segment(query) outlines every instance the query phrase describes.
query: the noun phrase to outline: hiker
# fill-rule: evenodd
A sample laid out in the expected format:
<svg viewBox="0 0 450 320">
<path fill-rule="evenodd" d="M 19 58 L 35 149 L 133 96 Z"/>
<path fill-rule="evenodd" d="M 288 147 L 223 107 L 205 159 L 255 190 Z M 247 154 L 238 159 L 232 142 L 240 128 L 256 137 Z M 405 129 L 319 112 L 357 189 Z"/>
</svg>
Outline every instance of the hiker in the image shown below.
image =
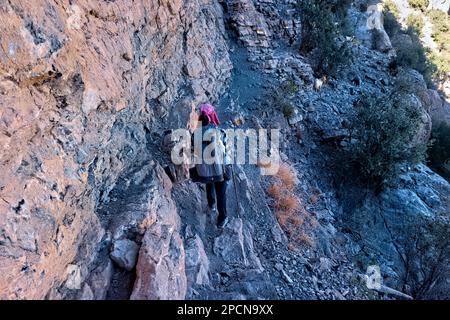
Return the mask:
<svg viewBox="0 0 450 320">
<path fill-rule="evenodd" d="M 227 222 L 227 207 L 226 194 L 228 183 L 231 177 L 231 165 L 229 162 L 229 158 L 226 153 L 226 138 L 225 131 L 218 129 L 220 122 L 213 106 L 209 104 L 202 104 L 200 107 L 200 114 L 199 119 L 201 126 L 194 131 L 193 140 L 197 134 L 201 134 L 202 144 L 201 150 L 196 150 L 202 154 L 196 157 L 201 157 L 202 163 L 196 165 L 191 171 L 191 177 L 194 181 L 206 184 L 206 191 L 209 209 L 213 212 L 216 211 L 215 206 L 217 206 L 218 215 L 217 222 L 217 227 L 222 228 Z M 207 150 L 213 150 L 210 157 L 205 150 L 209 145 L 213 145 Z"/>
</svg>

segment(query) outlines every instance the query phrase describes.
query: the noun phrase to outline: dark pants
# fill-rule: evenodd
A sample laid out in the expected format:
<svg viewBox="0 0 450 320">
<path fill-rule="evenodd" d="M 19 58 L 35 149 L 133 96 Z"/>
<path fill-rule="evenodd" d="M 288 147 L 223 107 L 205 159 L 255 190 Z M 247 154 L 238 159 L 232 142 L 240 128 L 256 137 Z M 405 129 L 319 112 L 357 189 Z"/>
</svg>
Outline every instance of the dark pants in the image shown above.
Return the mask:
<svg viewBox="0 0 450 320">
<path fill-rule="evenodd" d="M 219 221 L 224 219 L 227 215 L 226 202 L 226 197 L 227 181 L 221 181 L 223 182 L 206 183 L 206 191 L 207 195 L 208 205 L 211 209 L 217 202 L 217 210 L 219 214 Z"/>
</svg>

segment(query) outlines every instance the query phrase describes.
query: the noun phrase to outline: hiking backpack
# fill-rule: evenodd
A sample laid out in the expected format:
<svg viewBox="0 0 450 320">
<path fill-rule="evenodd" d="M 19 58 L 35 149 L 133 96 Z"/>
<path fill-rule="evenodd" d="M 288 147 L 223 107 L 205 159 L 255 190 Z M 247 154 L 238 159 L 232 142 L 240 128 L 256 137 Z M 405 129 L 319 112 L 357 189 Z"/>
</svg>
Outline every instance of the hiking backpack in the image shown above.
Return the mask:
<svg viewBox="0 0 450 320">
<path fill-rule="evenodd" d="M 224 165 L 226 138 L 225 131 L 217 129 L 212 124 L 205 127 L 199 128 L 196 130 L 201 130 L 202 136 L 206 136 L 209 141 L 202 141 L 201 155 L 196 155 L 197 157 L 201 156 L 202 163 L 196 164 L 191 173 L 191 177 L 194 181 L 206 183 L 218 182 L 231 179 L 231 169 L 228 165 Z M 207 157 L 204 158 L 205 153 Z M 201 132 L 197 132 L 198 135 Z M 208 148 L 208 151 L 204 151 Z"/>
</svg>

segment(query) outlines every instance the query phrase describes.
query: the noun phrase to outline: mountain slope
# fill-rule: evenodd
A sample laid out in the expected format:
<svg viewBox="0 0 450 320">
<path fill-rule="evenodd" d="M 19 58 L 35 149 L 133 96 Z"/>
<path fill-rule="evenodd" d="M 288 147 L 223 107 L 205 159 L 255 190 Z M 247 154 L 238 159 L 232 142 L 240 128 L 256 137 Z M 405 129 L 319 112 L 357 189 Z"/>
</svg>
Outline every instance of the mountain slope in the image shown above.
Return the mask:
<svg viewBox="0 0 450 320">
<path fill-rule="evenodd" d="M 391 70 L 396 54 L 386 33 L 382 45 L 374 48 L 366 21 L 369 14 L 360 5 L 371 1 L 356 1 L 347 13 L 355 32 L 351 42 L 352 62 L 318 87 L 312 56 L 300 52 L 302 23 L 295 1 L 207 0 L 135 1 L 132 9 L 125 0 L 78 3 L 43 1 L 33 4 L 24 1 L 0 2 L 1 33 L 0 74 L 0 142 L 2 146 L 0 184 L 0 299 L 391 299 L 399 296 L 368 289 L 363 278 L 368 266 L 379 266 L 386 285 L 414 297 L 449 298 L 448 263 L 441 276 L 427 284 L 429 291 L 417 292 L 416 287 L 430 280 L 423 261 L 442 252 L 444 262 L 450 258 L 430 230 L 431 245 L 425 252 L 415 252 L 404 242 L 418 232 L 406 222 L 426 218 L 448 226 L 450 184 L 423 165 L 400 164 L 401 174 L 392 185 L 379 193 L 362 183 L 355 172 L 347 171 L 342 153 L 352 142 L 348 124 L 362 94 L 377 95 L 393 89 L 400 78 L 414 83 L 414 91 L 407 96 L 421 109 L 422 119 L 415 138 L 428 140 L 432 123 L 431 110 L 441 110 L 447 103 L 437 92 L 428 88 L 422 76 L 414 70 Z M 258 165 L 235 166 L 237 185 L 230 184 L 227 192 L 230 221 L 222 232 L 215 227 L 215 216 L 207 209 L 204 188 L 188 180 L 184 169 L 171 163 L 166 129 L 189 128 L 195 111 L 193 107 L 207 100 L 217 106 L 224 128 L 270 128 L 282 130 L 281 159 L 291 172 L 295 182 L 291 196 L 299 201 L 302 224 L 297 230 L 287 229 L 268 190 L 278 177 L 262 176 Z M 286 83 L 295 90 L 285 92 Z"/>
</svg>

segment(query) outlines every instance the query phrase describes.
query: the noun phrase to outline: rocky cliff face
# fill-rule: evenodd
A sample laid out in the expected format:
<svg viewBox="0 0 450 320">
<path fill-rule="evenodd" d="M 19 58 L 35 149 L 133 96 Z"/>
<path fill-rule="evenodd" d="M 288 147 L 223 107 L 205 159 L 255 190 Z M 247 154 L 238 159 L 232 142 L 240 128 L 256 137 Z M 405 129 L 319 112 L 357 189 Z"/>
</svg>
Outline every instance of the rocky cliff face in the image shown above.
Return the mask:
<svg viewBox="0 0 450 320">
<path fill-rule="evenodd" d="M 298 49 L 301 39 L 301 22 L 295 10 L 296 1 L 208 0 L 134 1 L 132 7 L 128 1 L 40 1 L 32 3 L 28 1 L 0 1 L 0 98 L 0 166 L 0 299 L 316 299 L 391 298 L 366 289 L 360 277 L 374 258 L 391 286 L 403 291 L 404 260 L 397 243 L 410 232 L 400 226 L 411 215 L 435 216 L 449 209 L 449 185 L 424 166 L 404 169 L 400 186 L 379 195 L 360 187 L 343 185 L 333 171 L 333 145 L 345 146 L 348 117 L 359 94 L 387 90 L 401 75 L 418 84 L 409 97 L 423 112 L 423 122 L 418 130 L 418 139 L 427 139 L 432 125 L 429 113 L 439 114 L 445 102 L 435 91 L 428 90 L 420 75 L 412 71 L 398 75 L 390 74 L 389 63 L 393 54 L 388 37 L 375 51 L 367 42 L 368 30 L 363 29 L 366 13 L 351 9 L 360 42 L 353 42 L 354 62 L 338 79 L 331 79 L 321 91 L 313 91 L 314 72 Z M 265 191 L 273 181 L 253 166 L 236 166 L 237 185 L 228 189 L 230 221 L 223 231 L 216 230 L 214 217 L 207 209 L 203 187 L 186 180 L 185 172 L 171 165 L 164 143 L 164 130 L 188 127 L 193 105 L 208 100 L 216 104 L 225 127 L 282 129 L 282 159 L 294 169 L 296 180 L 295 192 L 301 200 L 310 225 L 304 232 L 315 244 L 293 248 L 275 216 L 273 203 Z M 271 98 L 287 78 L 301 89 L 291 98 L 295 111 L 286 119 Z"/>
<path fill-rule="evenodd" d="M 0 69 L 1 111 L 1 228 L 0 237 L 2 278 L 0 282 L 1 298 L 45 298 L 48 291 L 71 276 L 91 260 L 92 254 L 104 232 L 95 208 L 107 199 L 119 176 L 132 162 L 150 152 L 146 149 L 147 133 L 152 131 L 173 113 L 174 105 L 183 103 L 187 96 L 189 103 L 217 97 L 230 73 L 231 65 L 229 61 L 221 8 L 216 1 L 175 1 L 162 2 L 156 1 L 117 1 L 94 3 L 88 1 L 64 2 L 43 1 L 35 2 L 24 1 L 4 2 L 0 3 L 1 39 Z M 82 254 L 80 264 L 75 266 L 72 261 Z M 173 125 L 184 126 L 183 121 Z"/>
</svg>

